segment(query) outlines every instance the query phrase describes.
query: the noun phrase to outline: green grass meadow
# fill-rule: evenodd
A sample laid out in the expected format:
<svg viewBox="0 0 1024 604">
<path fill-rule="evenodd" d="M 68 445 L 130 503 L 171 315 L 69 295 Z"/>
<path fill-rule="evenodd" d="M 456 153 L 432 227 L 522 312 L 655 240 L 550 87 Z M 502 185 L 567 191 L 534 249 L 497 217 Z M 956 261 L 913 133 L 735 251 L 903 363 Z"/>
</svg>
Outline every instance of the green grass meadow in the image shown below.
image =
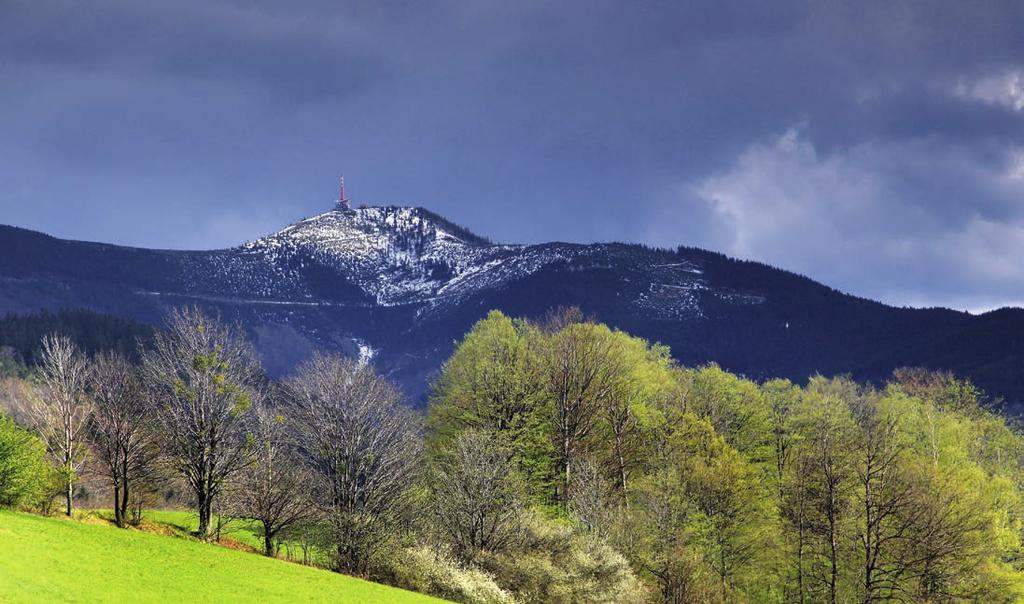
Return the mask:
<svg viewBox="0 0 1024 604">
<path fill-rule="evenodd" d="M 189 539 L 61 519 L 0 510 L 0 602 L 260 602 L 427 603 L 441 600 L 317 569 Z M 188 526 L 188 512 L 158 512 L 147 516 L 154 521 Z M 231 533 L 242 544 L 256 536 L 241 526 Z"/>
</svg>

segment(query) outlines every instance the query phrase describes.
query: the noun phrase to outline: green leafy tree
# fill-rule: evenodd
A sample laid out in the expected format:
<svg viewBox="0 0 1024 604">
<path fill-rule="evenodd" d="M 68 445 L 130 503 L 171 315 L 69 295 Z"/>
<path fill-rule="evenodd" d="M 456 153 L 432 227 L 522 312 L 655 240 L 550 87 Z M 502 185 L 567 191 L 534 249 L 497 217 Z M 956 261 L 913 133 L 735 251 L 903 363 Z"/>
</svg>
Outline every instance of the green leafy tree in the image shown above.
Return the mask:
<svg viewBox="0 0 1024 604">
<path fill-rule="evenodd" d="M 537 329 L 522 321 L 515 321 L 496 311 L 492 311 L 469 332 L 443 367 L 441 375 L 434 385 L 429 405 L 428 424 L 428 448 L 433 457 L 449 449 L 459 434 L 469 430 L 486 433 L 504 446 L 520 473 L 528 483 L 530 492 L 539 497 L 550 491 L 552 478 L 551 443 L 546 434 L 550 428 L 550 407 L 544 386 L 536 342 L 541 337 Z"/>
<path fill-rule="evenodd" d="M 599 432 L 597 436 L 603 446 L 593 448 L 603 449 L 613 485 L 627 507 L 629 502 L 628 491 L 629 477 L 640 464 L 641 434 L 642 425 L 654 412 L 657 402 L 671 396 L 674 384 L 671 360 L 668 349 L 662 346 L 652 346 L 646 341 L 616 330 L 611 334 L 616 369 L 610 395 L 604 398 L 599 414 Z"/>
<path fill-rule="evenodd" d="M 795 467 L 801 471 L 789 488 L 802 492 L 793 496 L 806 498 L 806 512 L 800 520 L 802 525 L 791 527 L 806 537 L 806 546 L 802 554 L 798 574 L 803 578 L 799 598 L 802 602 L 809 597 L 822 599 L 833 604 L 843 600 L 850 538 L 852 491 L 854 484 L 854 468 L 850 453 L 855 437 L 855 425 L 847 402 L 856 395 L 856 385 L 844 380 L 828 380 L 814 377 L 808 387 L 808 396 L 803 397 L 795 422 L 801 440 L 800 461 Z"/>
<path fill-rule="evenodd" d="M 717 432 L 753 463 L 768 472 L 773 465 L 773 439 L 771 403 L 755 383 L 738 377 L 713 364 L 701 368 L 691 373 L 686 394 L 688 409 L 709 420 Z"/>
<path fill-rule="evenodd" d="M 0 415 L 0 507 L 32 507 L 41 504 L 43 499 L 49 496 L 56 478 L 53 470 L 46 459 L 46 448 L 43 442 L 27 430 L 20 427 L 8 417 Z"/>
<path fill-rule="evenodd" d="M 589 323 L 570 323 L 542 339 L 542 360 L 545 373 L 544 382 L 551 401 L 552 444 L 555 450 L 555 464 L 559 482 L 558 502 L 564 506 L 572 496 L 568 491 L 572 482 L 571 471 L 577 461 L 585 454 L 601 413 L 616 396 L 616 386 L 620 383 L 625 370 L 625 361 L 618 352 L 613 332 L 604 325 Z"/>
<path fill-rule="evenodd" d="M 770 409 L 769 419 L 772 455 L 773 482 L 778 498 L 776 502 L 780 510 L 785 504 L 785 496 L 784 483 L 793 461 L 797 438 L 793 424 L 793 417 L 802 393 L 801 389 L 787 380 L 776 379 L 769 381 L 763 385 L 762 389 Z"/>
<path fill-rule="evenodd" d="M 656 581 L 663 602 L 682 602 L 698 600 L 734 601 L 748 591 L 755 592 L 765 566 L 762 553 L 768 549 L 771 517 L 764 505 L 765 493 L 755 469 L 715 431 L 710 422 L 689 412 L 679 412 L 666 417 L 663 423 L 652 427 L 653 463 L 649 472 L 637 482 L 635 504 L 624 516 L 628 528 L 620 532 L 619 544 L 639 568 Z"/>
</svg>

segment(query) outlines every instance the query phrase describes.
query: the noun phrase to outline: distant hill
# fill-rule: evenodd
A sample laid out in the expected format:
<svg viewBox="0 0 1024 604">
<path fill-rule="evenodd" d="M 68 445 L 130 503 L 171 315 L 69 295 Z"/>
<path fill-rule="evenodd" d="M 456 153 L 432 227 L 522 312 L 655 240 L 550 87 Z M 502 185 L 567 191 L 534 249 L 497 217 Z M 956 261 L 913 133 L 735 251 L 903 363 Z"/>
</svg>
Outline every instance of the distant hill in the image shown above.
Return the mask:
<svg viewBox="0 0 1024 604">
<path fill-rule="evenodd" d="M 514 245 L 495 244 L 419 207 L 374 207 L 324 213 L 295 223 L 274 234 L 234 248 L 209 251 L 162 251 L 63 240 L 15 227 L 0 227 L 0 314 L 81 307 L 157 326 L 170 307 L 192 303 L 246 325 L 271 375 L 285 375 L 315 349 L 334 350 L 372 360 L 418 400 L 459 337 L 491 308 L 516 316 L 538 317 L 554 306 L 575 305 L 604 322 L 667 345 L 686 364 L 712 362 L 755 379 L 779 376 L 801 381 L 812 374 L 848 374 L 859 380 L 881 381 L 897 366 L 917 366 L 954 371 L 1013 403 L 1024 402 L 1024 309 L 1004 309 L 977 316 L 949 310 L 897 308 L 843 293 L 787 271 L 694 248 L 660 249 L 623 243 Z"/>
</svg>

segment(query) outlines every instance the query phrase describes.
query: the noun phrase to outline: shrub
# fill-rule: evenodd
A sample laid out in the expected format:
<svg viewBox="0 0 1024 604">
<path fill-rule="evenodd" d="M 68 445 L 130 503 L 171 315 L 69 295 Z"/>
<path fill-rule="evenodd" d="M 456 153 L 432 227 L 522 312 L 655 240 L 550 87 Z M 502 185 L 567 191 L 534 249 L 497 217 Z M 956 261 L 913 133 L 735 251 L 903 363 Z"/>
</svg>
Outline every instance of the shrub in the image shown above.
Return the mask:
<svg viewBox="0 0 1024 604">
<path fill-rule="evenodd" d="M 508 592 L 500 588 L 491 576 L 481 570 L 461 565 L 452 557 L 426 546 L 418 546 L 403 550 L 392 562 L 388 582 L 394 585 L 415 591 L 467 604 L 510 604 L 516 601 Z"/>
<path fill-rule="evenodd" d="M 54 470 L 46 461 L 44 445 L 39 439 L 6 416 L 0 415 L 0 507 L 36 507 L 42 505 L 50 494 L 51 488 L 55 481 Z"/>
<path fill-rule="evenodd" d="M 624 603 L 645 601 L 646 590 L 632 571 L 626 559 L 604 542 L 589 535 L 575 530 L 566 523 L 547 519 L 535 514 L 526 521 L 526 534 L 518 548 L 480 558 L 479 565 L 494 577 L 497 584 L 512 593 L 518 602 L 554 602 Z"/>
</svg>

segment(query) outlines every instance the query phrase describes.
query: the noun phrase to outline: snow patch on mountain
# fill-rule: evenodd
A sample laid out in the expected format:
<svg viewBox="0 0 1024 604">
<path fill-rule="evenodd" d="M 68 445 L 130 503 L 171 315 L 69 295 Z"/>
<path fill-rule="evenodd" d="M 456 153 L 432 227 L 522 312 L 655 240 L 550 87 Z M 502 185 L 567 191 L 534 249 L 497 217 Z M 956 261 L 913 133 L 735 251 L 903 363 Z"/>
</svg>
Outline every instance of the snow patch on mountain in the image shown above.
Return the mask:
<svg viewBox="0 0 1024 604">
<path fill-rule="evenodd" d="M 378 351 L 364 341 L 359 339 L 354 340 L 358 347 L 358 353 L 357 359 L 360 365 L 368 365 L 377 355 Z"/>
</svg>

